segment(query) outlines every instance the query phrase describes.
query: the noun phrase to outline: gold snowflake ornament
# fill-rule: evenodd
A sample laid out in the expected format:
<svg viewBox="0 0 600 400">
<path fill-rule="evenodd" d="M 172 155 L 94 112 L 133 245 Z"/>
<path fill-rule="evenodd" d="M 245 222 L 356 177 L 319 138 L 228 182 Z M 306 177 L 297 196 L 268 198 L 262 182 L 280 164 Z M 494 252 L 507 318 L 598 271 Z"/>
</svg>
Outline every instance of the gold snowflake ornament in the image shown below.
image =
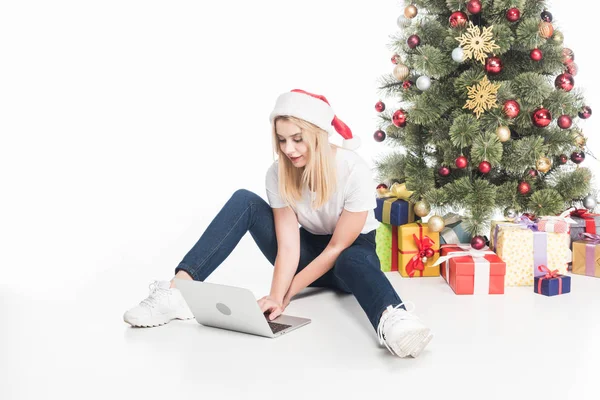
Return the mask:
<svg viewBox="0 0 600 400">
<path fill-rule="evenodd" d="M 469 27 L 465 33 L 459 37 L 456 37 L 464 51 L 465 58 L 476 59 L 485 64 L 486 55 L 501 47 L 497 46 L 494 40 L 492 40 L 493 36 L 492 32 L 493 26 L 487 27 L 483 27 L 483 30 L 476 26 L 471 22 L 469 22 Z"/>
<path fill-rule="evenodd" d="M 463 107 L 474 111 L 478 120 L 483 112 L 497 107 L 497 93 L 501 85 L 502 84 L 494 84 L 488 80 L 487 76 L 486 76 L 476 85 L 467 87 L 468 91 L 468 99 L 464 107 Z"/>
</svg>

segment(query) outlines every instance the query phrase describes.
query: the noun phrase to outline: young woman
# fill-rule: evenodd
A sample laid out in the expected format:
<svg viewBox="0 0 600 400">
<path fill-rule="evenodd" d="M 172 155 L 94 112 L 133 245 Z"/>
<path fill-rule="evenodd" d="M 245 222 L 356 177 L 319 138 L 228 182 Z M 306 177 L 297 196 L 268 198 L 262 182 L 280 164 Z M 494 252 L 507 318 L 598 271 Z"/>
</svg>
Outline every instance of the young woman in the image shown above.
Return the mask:
<svg viewBox="0 0 600 400">
<path fill-rule="evenodd" d="M 358 139 L 352 137 L 352 132 L 334 113 L 325 97 L 295 89 L 279 96 L 270 117 L 275 151 L 279 156 L 266 174 L 266 191 L 269 204 L 257 195 L 246 190 L 236 191 L 174 271 L 175 277 L 203 281 L 224 261 L 247 231 L 274 268 L 270 294 L 258 300 L 261 309 L 272 320 L 282 313 L 295 295 L 308 286 L 334 288 L 354 295 L 376 331 L 381 344 L 400 357 L 417 357 L 434 335 L 417 317 L 407 311 L 398 295 L 382 271 L 375 249 L 375 231 L 379 223 L 374 217 L 376 202 L 372 174 L 367 164 L 353 151 Z M 134 326 L 150 327 L 164 324 L 173 319 L 194 318 L 173 282 L 163 281 L 152 284 L 150 296 L 124 315 L 124 321 Z M 328 131 L 336 131 L 344 137 L 344 148 L 329 144 Z"/>
</svg>

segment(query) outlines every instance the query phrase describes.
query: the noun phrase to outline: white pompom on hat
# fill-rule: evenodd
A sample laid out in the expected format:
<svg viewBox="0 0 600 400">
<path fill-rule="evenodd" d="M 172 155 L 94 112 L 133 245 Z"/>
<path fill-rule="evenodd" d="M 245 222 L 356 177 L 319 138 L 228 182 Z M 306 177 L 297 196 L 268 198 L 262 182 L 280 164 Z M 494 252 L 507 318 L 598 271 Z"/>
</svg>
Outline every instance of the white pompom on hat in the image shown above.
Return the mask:
<svg viewBox="0 0 600 400">
<path fill-rule="evenodd" d="M 349 127 L 336 116 L 328 101 L 324 96 L 314 94 L 298 89 L 293 90 L 282 94 L 277 98 L 275 106 L 270 116 L 271 124 L 279 116 L 292 116 L 304 120 L 313 124 L 326 131 L 331 133 L 331 127 L 344 138 L 343 147 L 352 150 L 357 149 L 360 145 L 360 138 L 354 138 L 352 132 Z"/>
</svg>

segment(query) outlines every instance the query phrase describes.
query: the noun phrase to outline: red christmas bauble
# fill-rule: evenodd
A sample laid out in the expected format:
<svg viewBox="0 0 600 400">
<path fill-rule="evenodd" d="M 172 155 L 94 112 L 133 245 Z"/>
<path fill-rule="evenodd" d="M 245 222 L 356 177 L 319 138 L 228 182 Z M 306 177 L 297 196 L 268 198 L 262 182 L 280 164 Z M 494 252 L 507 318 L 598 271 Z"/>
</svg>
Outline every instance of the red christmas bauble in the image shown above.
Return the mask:
<svg viewBox="0 0 600 400">
<path fill-rule="evenodd" d="M 506 13 L 506 17 L 509 22 L 515 22 L 519 20 L 521 15 L 521 13 L 519 9 L 515 7 L 508 9 Z"/>
<path fill-rule="evenodd" d="M 474 236 L 471 241 L 471 247 L 476 250 L 480 250 L 484 248 L 486 246 L 486 242 L 484 237 L 477 235 L 479 236 Z"/>
<path fill-rule="evenodd" d="M 530 54 L 530 58 L 534 61 L 538 61 L 542 60 L 543 56 L 543 55 L 542 51 L 536 48 L 536 49 L 531 50 Z"/>
<path fill-rule="evenodd" d="M 394 54 L 391 58 L 391 62 L 394 64 L 398 64 L 399 60 L 400 60 L 400 56 L 398 54 Z"/>
<path fill-rule="evenodd" d="M 549 12 L 545 10 L 540 14 L 541 19 L 546 22 L 552 22 L 553 18 L 552 14 Z"/>
<path fill-rule="evenodd" d="M 455 159 L 455 164 L 457 168 L 462 169 L 466 168 L 468 164 L 468 161 L 466 157 L 462 155 Z"/>
<path fill-rule="evenodd" d="M 570 116 L 565 114 L 559 116 L 557 121 L 558 125 L 561 129 L 569 129 L 572 125 L 572 120 Z"/>
<path fill-rule="evenodd" d="M 565 154 L 561 154 L 559 157 L 559 163 L 563 165 L 567 163 L 569 158 Z"/>
<path fill-rule="evenodd" d="M 379 112 L 383 112 L 385 109 L 385 105 L 382 101 L 378 101 L 375 106 L 376 111 Z"/>
<path fill-rule="evenodd" d="M 409 80 L 407 80 L 403 82 L 402 86 L 404 90 L 407 90 L 411 88 L 413 84 L 413 82 Z"/>
<path fill-rule="evenodd" d="M 578 67 L 576 63 L 572 62 L 566 65 L 566 72 L 572 75 L 572 76 L 576 76 L 578 72 Z"/>
<path fill-rule="evenodd" d="M 575 164 L 579 164 L 584 161 L 585 157 L 585 153 L 582 151 L 580 152 L 573 152 L 571 155 L 571 161 L 575 163 Z"/>
<path fill-rule="evenodd" d="M 582 119 L 586 119 L 590 118 L 592 114 L 592 110 L 591 107 L 587 106 L 584 106 L 580 112 L 579 110 L 578 117 Z"/>
<path fill-rule="evenodd" d="M 532 115 L 532 121 L 535 126 L 541 128 L 548 126 L 551 122 L 552 121 L 552 117 L 550 111 L 542 107 L 535 109 Z"/>
<path fill-rule="evenodd" d="M 572 90 L 574 86 L 574 79 L 572 75 L 568 73 L 563 73 L 559 75 L 558 75 L 555 80 L 555 86 L 557 89 L 561 89 L 568 92 Z"/>
<path fill-rule="evenodd" d="M 574 51 L 569 48 L 563 48 L 562 52 L 563 58 L 562 60 L 563 64 L 567 65 L 573 62 L 574 62 Z"/>
<path fill-rule="evenodd" d="M 441 166 L 438 170 L 438 174 L 443 177 L 446 177 L 450 175 L 451 174 L 451 170 L 449 167 L 445 166 Z"/>
<path fill-rule="evenodd" d="M 528 182 L 523 181 L 521 182 L 520 182 L 518 186 L 518 190 L 520 194 L 525 195 L 529 193 L 531 189 L 531 187 Z"/>
<path fill-rule="evenodd" d="M 492 75 L 496 75 L 502 72 L 503 66 L 502 60 L 499 57 L 493 56 L 486 58 L 485 69 L 487 73 Z"/>
<path fill-rule="evenodd" d="M 529 171 L 528 169 L 528 174 L 533 178 L 537 177 L 538 175 L 538 171 L 534 169 L 530 169 Z"/>
<path fill-rule="evenodd" d="M 419 36 L 415 34 L 412 35 L 407 38 L 407 44 L 409 48 L 413 49 L 420 45 L 421 41 Z"/>
<path fill-rule="evenodd" d="M 424 252 L 425 257 L 430 258 L 434 256 L 435 254 L 435 253 L 434 249 L 430 248 L 427 248 Z"/>
<path fill-rule="evenodd" d="M 467 8 L 468 12 L 472 14 L 476 14 L 480 13 L 481 9 L 482 9 L 482 5 L 480 1 L 481 0 L 471 0 L 467 2 Z"/>
<path fill-rule="evenodd" d="M 407 115 L 404 109 L 399 109 L 394 112 L 394 113 L 392 117 L 392 121 L 394 125 L 398 127 L 402 127 L 406 126 Z"/>
<path fill-rule="evenodd" d="M 483 174 L 488 174 L 491 170 L 492 166 L 491 165 L 488 161 L 483 161 L 479 164 L 478 168 L 479 172 L 480 172 Z"/>
<path fill-rule="evenodd" d="M 385 132 L 382 130 L 377 130 L 377 132 L 376 130 L 373 137 L 376 142 L 381 142 L 385 140 L 386 136 Z"/>
<path fill-rule="evenodd" d="M 517 117 L 519 115 L 520 111 L 520 106 L 518 102 L 514 100 L 508 100 L 504 103 L 503 110 L 505 114 L 508 118 L 513 119 Z"/>
<path fill-rule="evenodd" d="M 386 184 L 380 183 L 382 184 L 377 185 L 376 189 L 388 189 L 388 186 Z"/>
<path fill-rule="evenodd" d="M 468 17 L 464 12 L 460 11 L 455 11 L 457 12 L 453 12 L 449 18 L 449 23 L 452 28 L 458 28 L 463 27 L 467 24 L 468 20 Z"/>
</svg>

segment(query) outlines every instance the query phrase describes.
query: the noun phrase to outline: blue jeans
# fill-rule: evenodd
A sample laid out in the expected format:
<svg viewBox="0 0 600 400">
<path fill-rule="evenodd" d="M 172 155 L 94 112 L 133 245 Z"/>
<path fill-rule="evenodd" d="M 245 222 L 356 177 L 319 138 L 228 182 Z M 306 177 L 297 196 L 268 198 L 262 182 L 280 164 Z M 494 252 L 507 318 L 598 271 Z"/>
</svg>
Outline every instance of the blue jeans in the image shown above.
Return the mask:
<svg viewBox="0 0 600 400">
<path fill-rule="evenodd" d="M 178 265 L 175 271 L 185 271 L 195 280 L 204 281 L 231 253 L 244 235 L 249 232 L 265 257 L 274 265 L 278 249 L 272 208 L 260 196 L 243 189 L 235 192 L 210 224 L 197 242 Z M 402 303 L 398 295 L 380 268 L 380 263 L 375 250 L 375 230 L 365 234 L 360 234 L 353 244 L 341 253 L 335 263 L 334 267 L 312 283 L 310 287 L 329 287 L 353 294 L 376 330 L 382 313 L 389 304 L 395 306 Z M 333 235 L 314 235 L 300 227 L 300 258 L 296 274 L 313 261 L 325 248 Z"/>
</svg>

